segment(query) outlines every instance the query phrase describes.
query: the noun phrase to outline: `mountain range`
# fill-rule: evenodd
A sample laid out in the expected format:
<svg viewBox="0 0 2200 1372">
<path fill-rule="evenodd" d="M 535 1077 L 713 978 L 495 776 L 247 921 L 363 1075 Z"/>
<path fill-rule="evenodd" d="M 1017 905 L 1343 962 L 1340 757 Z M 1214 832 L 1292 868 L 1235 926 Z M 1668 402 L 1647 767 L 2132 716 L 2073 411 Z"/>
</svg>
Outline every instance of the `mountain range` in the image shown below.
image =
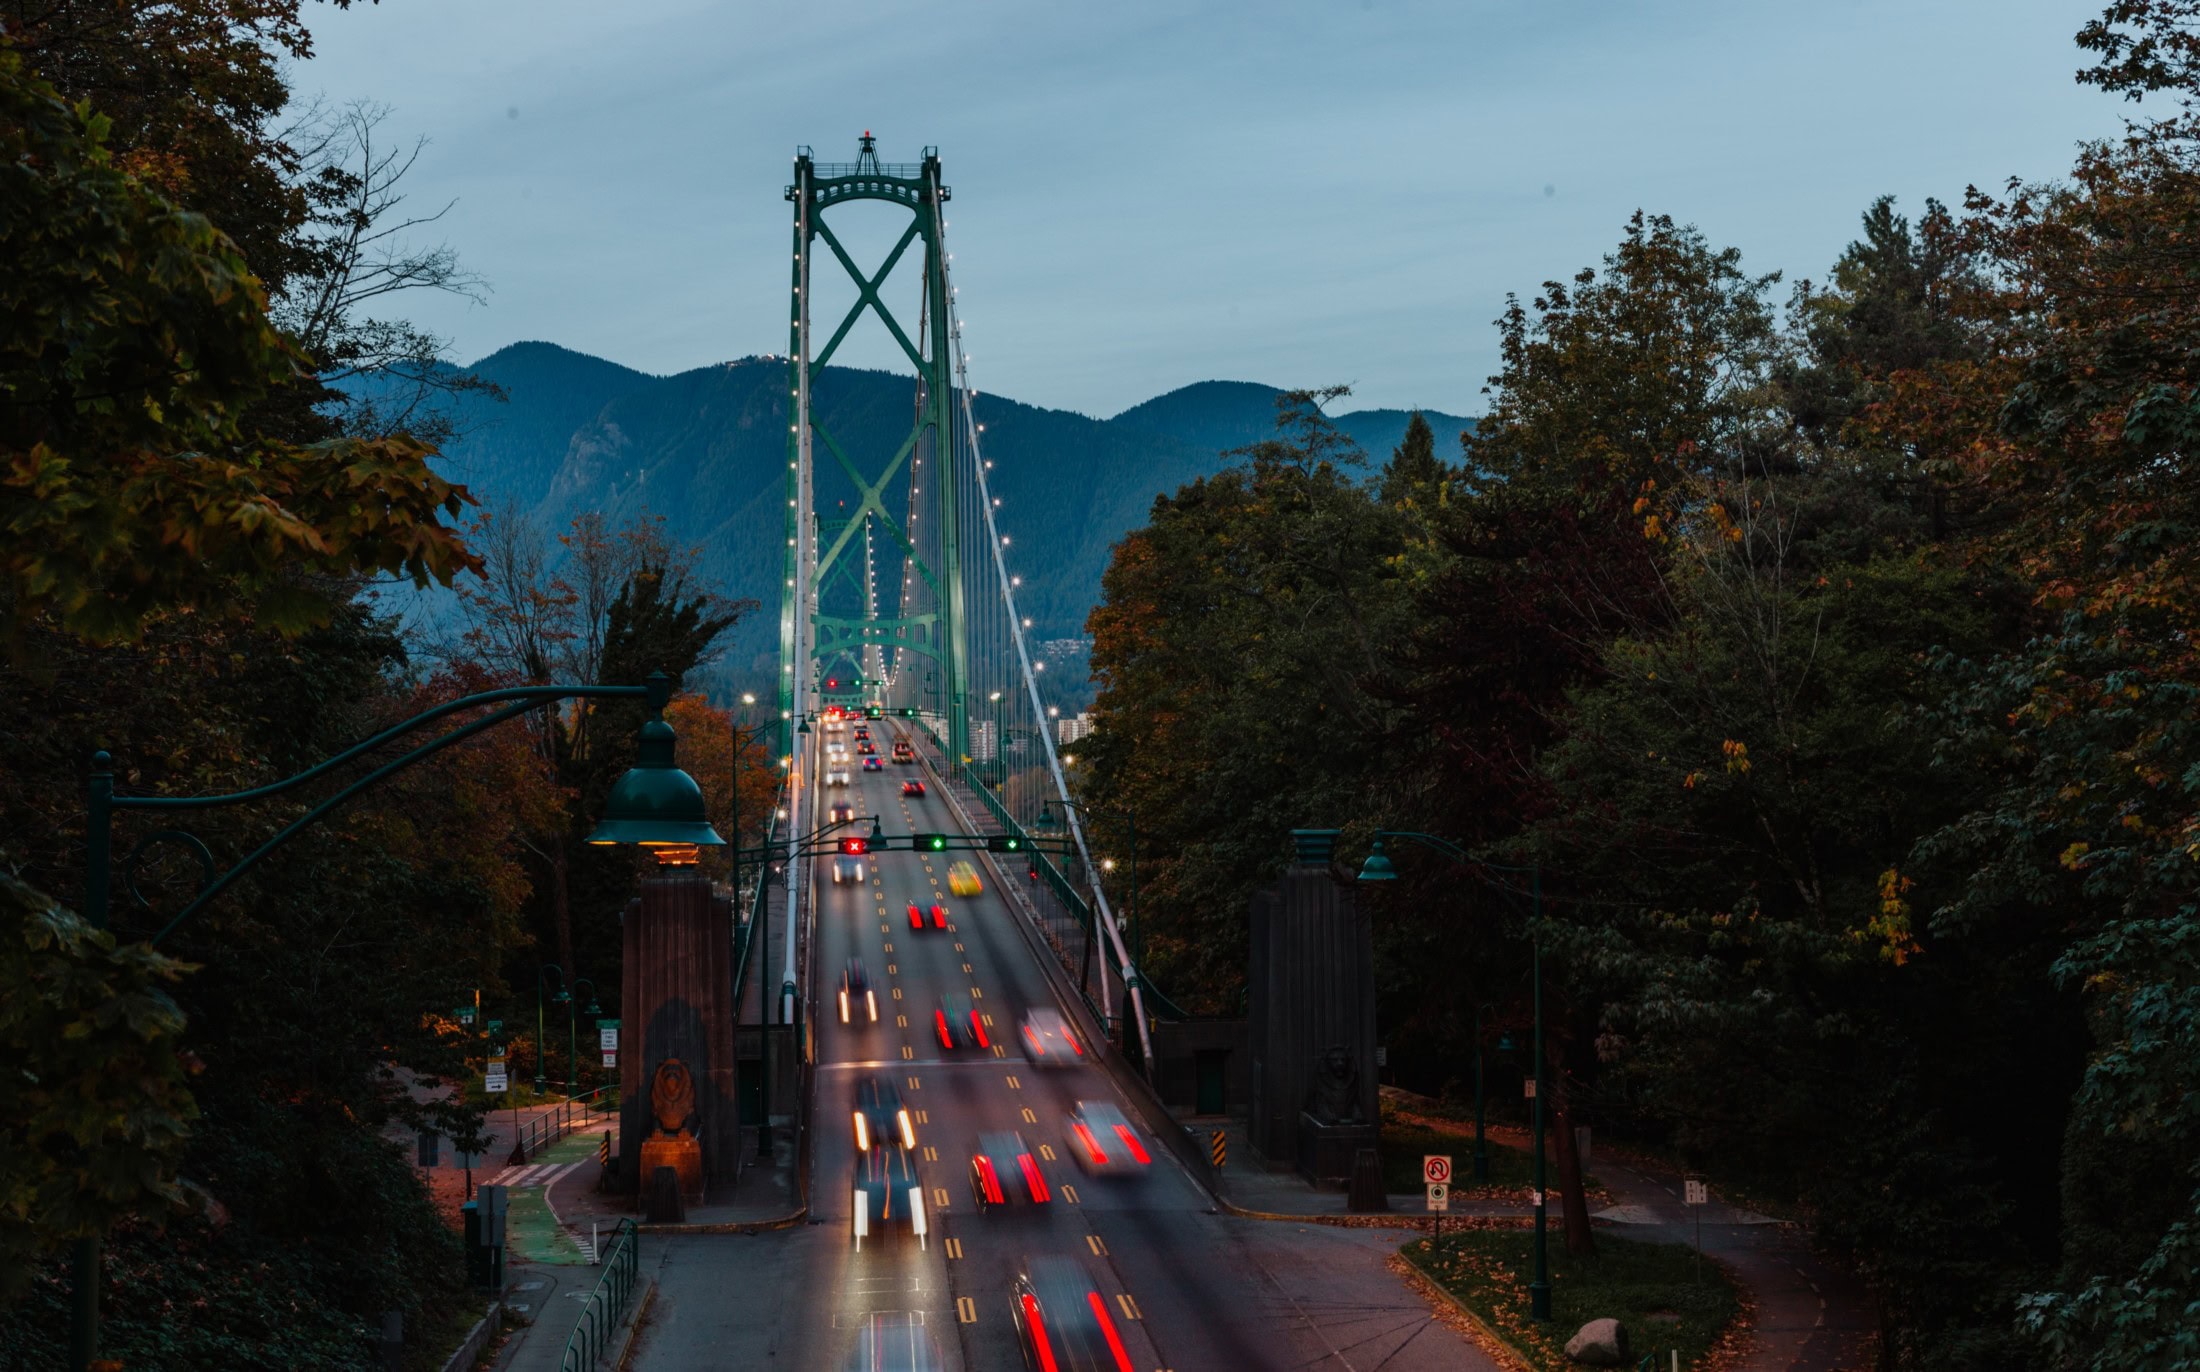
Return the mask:
<svg viewBox="0 0 2200 1372">
<path fill-rule="evenodd" d="M 501 388 L 504 400 L 462 394 L 452 416 L 457 431 L 436 463 L 445 476 L 466 484 L 487 509 L 527 513 L 547 535 L 562 532 L 576 514 L 598 509 L 616 526 L 644 513 L 663 516 L 674 540 L 701 549 L 700 571 L 724 593 L 762 603 L 732 634 L 725 663 L 736 677 L 767 671 L 775 651 L 788 405 L 786 361 L 755 357 L 658 377 L 548 343 L 527 342 L 505 347 L 465 369 Z M 975 400 L 1004 528 L 1024 547 L 1047 550 L 1036 563 L 1018 568 L 1025 581 L 1019 603 L 1040 638 L 1080 636 L 1114 543 L 1147 520 L 1154 497 L 1227 465 L 1221 453 L 1272 433 L 1278 388 L 1246 382 L 1206 381 L 1182 387 L 1103 420 L 983 393 Z M 905 374 L 827 367 L 813 387 L 813 406 L 850 454 L 894 452 L 911 424 L 914 380 Z M 1373 408 L 1333 416 L 1378 468 L 1404 435 L 1409 411 Z M 1436 432 L 1439 456 L 1453 457 L 1472 419 L 1423 410 Z M 822 508 L 855 494 L 820 456 L 817 490 Z"/>
</svg>

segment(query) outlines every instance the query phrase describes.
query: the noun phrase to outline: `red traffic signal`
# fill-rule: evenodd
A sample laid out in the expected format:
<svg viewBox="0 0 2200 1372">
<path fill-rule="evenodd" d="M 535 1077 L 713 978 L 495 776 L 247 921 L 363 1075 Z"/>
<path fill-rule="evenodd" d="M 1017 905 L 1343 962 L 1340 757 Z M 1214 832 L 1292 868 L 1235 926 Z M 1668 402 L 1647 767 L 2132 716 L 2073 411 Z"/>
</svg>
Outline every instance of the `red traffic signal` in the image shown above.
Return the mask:
<svg viewBox="0 0 2200 1372">
<path fill-rule="evenodd" d="M 867 853 L 867 840 L 859 837 L 845 837 L 839 840 L 839 850 L 841 854 L 859 856 Z"/>
</svg>

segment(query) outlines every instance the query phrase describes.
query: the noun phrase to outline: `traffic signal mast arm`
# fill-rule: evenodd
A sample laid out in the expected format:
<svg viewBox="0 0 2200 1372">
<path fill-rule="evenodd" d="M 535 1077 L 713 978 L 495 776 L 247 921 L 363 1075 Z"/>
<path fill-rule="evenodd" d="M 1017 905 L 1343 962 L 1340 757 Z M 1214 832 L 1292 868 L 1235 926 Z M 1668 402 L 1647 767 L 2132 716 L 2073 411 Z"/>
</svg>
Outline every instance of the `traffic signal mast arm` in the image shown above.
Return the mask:
<svg viewBox="0 0 2200 1372">
<path fill-rule="evenodd" d="M 802 858 L 846 853 L 854 855 L 904 848 L 919 852 L 980 851 L 1007 853 L 1042 851 L 1066 857 L 1072 847 L 1066 840 L 1038 841 L 1011 835 L 970 836 L 940 833 L 916 833 L 904 836 L 885 836 L 875 824 L 868 836 L 837 833 L 857 822 L 853 819 L 833 822 L 797 840 L 791 855 Z M 789 849 L 777 845 L 739 850 L 735 854 L 743 863 L 787 855 Z"/>
</svg>

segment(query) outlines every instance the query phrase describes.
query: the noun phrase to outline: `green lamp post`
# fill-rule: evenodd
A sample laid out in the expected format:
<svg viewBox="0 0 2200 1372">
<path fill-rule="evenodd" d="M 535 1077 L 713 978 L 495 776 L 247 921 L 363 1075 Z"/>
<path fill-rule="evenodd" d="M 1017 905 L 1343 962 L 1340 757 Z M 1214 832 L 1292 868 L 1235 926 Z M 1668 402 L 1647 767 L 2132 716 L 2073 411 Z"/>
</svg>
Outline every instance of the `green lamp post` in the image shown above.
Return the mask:
<svg viewBox="0 0 2200 1372">
<path fill-rule="evenodd" d="M 212 809 L 254 802 L 291 791 L 378 752 L 437 721 L 486 709 L 486 713 L 415 745 L 337 789 L 225 871 L 217 872 L 212 852 L 201 839 L 179 828 L 162 828 L 141 839 L 120 862 L 126 892 L 143 908 L 151 904 L 138 888 L 135 874 L 140 857 L 155 846 L 170 843 L 185 848 L 198 863 L 204 882 L 197 894 L 147 941 L 156 945 L 224 892 L 271 853 L 351 800 L 397 773 L 490 728 L 565 699 L 636 699 L 645 702 L 653 717 L 642 727 L 638 763 L 614 788 L 595 842 L 621 842 L 653 847 L 676 845 L 716 846 L 724 843 L 704 817 L 699 786 L 673 763 L 674 733 L 661 717 L 673 685 L 664 673 L 655 673 L 642 685 L 548 685 L 513 687 L 473 694 L 429 709 L 286 779 L 236 793 L 185 797 L 117 795 L 111 755 L 102 750 L 94 753 L 87 789 L 85 919 L 97 929 L 108 928 L 114 889 L 113 823 L 117 810 L 165 812 Z M 101 1240 L 95 1236 L 79 1240 L 72 1255 L 72 1312 L 69 1363 L 72 1372 L 89 1372 L 98 1359 Z"/>
<path fill-rule="evenodd" d="M 1137 864 L 1138 846 L 1134 812 L 1128 809 L 1120 810 L 1093 807 L 1077 802 L 1062 800 L 1063 807 L 1090 816 L 1100 816 L 1122 820 L 1127 830 L 1129 906 L 1131 930 L 1130 950 L 1134 968 L 1143 968 L 1141 928 L 1139 913 Z M 1051 829 L 1057 826 L 1050 801 L 1044 802 L 1036 823 L 1039 828 Z"/>
<path fill-rule="evenodd" d="M 1552 1317 L 1547 1240 L 1547 1184 L 1545 1148 L 1545 1068 L 1540 957 L 1540 928 L 1542 916 L 1541 866 L 1522 868 L 1478 861 L 1457 845 L 1431 835 L 1408 831 L 1379 830 L 1357 879 L 1366 883 L 1397 880 L 1396 868 L 1385 849 L 1386 839 L 1416 843 L 1442 854 L 1462 869 L 1529 876 L 1532 916 L 1530 926 L 1533 992 L 1534 1103 L 1532 1113 L 1536 1204 L 1534 1214 L 1535 1276 L 1530 1285 L 1531 1317 L 1546 1322 Z M 1518 893 L 1508 885 L 1477 876 L 1494 889 Z"/>
<path fill-rule="evenodd" d="M 546 1031 L 544 1013 L 543 982 L 546 974 L 554 972 L 558 973 L 558 991 L 552 999 L 553 1004 L 567 1004 L 571 998 L 565 986 L 565 971 L 558 964 L 546 964 L 538 965 L 538 1031 L 536 1043 L 536 1070 L 534 1084 L 535 1093 L 539 1097 L 544 1093 L 546 1082 Z M 569 1073 L 571 1069 L 571 1060 L 569 1051 Z"/>
<path fill-rule="evenodd" d="M 577 1050 L 577 1016 L 583 1012 L 593 1018 L 601 1015 L 601 1008 L 597 1001 L 595 985 L 591 978 L 581 977 L 574 980 L 571 995 L 566 997 L 569 1013 L 569 1072 L 571 1079 L 568 1084 L 567 1094 L 570 1099 L 579 1081 Z M 589 988 L 588 1004 L 584 1012 L 580 1008 L 579 988 L 584 985 Z"/>
</svg>

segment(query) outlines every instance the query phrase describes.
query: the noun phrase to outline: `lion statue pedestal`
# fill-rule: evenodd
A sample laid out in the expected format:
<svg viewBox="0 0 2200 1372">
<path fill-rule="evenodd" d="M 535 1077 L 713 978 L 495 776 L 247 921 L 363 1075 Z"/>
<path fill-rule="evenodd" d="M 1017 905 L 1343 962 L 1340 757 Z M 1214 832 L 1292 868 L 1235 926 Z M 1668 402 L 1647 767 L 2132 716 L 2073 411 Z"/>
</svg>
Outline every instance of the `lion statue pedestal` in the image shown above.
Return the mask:
<svg viewBox="0 0 2200 1372">
<path fill-rule="evenodd" d="M 650 1088 L 652 1113 L 657 1129 L 641 1141 L 639 1174 L 646 1184 L 659 1167 L 671 1167 L 678 1174 L 682 1198 L 689 1204 L 698 1204 L 703 1200 L 704 1176 L 701 1143 L 691 1128 L 696 1113 L 693 1078 L 679 1058 L 668 1058 L 659 1065 Z"/>
</svg>

